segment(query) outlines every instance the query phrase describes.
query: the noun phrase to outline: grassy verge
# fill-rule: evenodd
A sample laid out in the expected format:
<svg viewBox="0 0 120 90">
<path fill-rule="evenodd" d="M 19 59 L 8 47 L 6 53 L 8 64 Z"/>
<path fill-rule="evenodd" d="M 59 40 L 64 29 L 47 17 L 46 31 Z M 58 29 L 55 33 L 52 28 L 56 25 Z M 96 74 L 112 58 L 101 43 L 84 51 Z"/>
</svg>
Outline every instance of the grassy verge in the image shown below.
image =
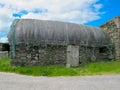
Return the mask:
<svg viewBox="0 0 120 90">
<path fill-rule="evenodd" d="M 106 62 L 102 62 L 90 63 L 88 64 L 84 67 L 68 68 L 67 68 L 64 66 L 42 66 L 32 67 L 28 67 L 12 66 L 10 64 L 10 60 L 7 58 L 3 58 L 1 59 L 0 60 L 0 72 L 10 72 L 22 74 L 26 75 L 37 76 L 77 76 L 92 75 L 96 75 L 111 74 L 120 74 L 120 61 L 114 61 Z"/>
</svg>

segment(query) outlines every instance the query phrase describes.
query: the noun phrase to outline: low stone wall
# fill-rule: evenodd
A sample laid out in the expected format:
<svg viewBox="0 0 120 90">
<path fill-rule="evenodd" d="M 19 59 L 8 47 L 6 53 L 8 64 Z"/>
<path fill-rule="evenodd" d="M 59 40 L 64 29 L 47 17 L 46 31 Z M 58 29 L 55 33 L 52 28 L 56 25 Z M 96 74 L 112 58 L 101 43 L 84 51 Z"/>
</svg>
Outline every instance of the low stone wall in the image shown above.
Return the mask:
<svg viewBox="0 0 120 90">
<path fill-rule="evenodd" d="M 8 57 L 8 51 L 0 51 L 0 58 Z"/>
</svg>

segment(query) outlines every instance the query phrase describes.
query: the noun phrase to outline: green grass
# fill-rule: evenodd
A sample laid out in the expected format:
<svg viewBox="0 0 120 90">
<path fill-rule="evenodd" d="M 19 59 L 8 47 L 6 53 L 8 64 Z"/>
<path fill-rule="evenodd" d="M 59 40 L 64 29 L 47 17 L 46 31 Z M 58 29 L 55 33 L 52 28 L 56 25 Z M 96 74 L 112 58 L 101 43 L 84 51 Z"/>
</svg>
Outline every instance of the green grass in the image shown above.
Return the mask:
<svg viewBox="0 0 120 90">
<path fill-rule="evenodd" d="M 0 72 L 11 72 L 25 75 L 36 76 L 78 76 L 93 75 L 98 75 L 113 74 L 120 74 L 120 61 L 114 61 L 106 62 L 102 62 L 90 63 L 83 67 L 69 68 L 64 67 L 66 66 L 44 66 L 28 67 L 12 66 L 10 64 L 10 60 L 7 58 L 4 58 L 0 59 Z"/>
</svg>

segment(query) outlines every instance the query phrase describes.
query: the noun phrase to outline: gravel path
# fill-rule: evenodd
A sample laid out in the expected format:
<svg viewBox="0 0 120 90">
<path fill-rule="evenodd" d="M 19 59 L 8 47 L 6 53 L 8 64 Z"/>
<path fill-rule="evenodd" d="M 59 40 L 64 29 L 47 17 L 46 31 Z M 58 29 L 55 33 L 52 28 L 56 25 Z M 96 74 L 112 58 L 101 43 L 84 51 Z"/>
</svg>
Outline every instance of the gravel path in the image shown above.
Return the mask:
<svg viewBox="0 0 120 90">
<path fill-rule="evenodd" d="M 102 76 L 90 76 L 74 77 L 36 77 L 20 75 L 11 73 L 0 73 L 0 90 L 120 90 L 120 75 L 116 75 Z"/>
</svg>

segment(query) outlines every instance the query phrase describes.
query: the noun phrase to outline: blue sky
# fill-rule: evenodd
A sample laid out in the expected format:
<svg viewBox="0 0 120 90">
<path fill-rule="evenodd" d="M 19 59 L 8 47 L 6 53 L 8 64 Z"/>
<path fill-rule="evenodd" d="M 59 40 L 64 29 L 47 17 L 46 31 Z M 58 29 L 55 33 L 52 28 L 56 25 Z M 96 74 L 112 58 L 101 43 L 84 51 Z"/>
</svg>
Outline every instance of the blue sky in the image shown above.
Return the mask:
<svg viewBox="0 0 120 90">
<path fill-rule="evenodd" d="M 87 23 L 87 25 L 98 26 L 99 26 L 109 20 L 117 16 L 120 16 L 120 0 L 100 0 L 102 1 L 98 1 L 103 4 L 103 6 L 100 11 L 102 12 L 106 12 L 104 14 L 100 15 L 101 18 L 97 20 L 93 20 L 93 21 Z"/>
<path fill-rule="evenodd" d="M 76 23 L 81 24 L 98 27 L 99 26 L 109 20 L 115 17 L 116 16 L 120 16 L 120 8 L 119 10 L 120 4 L 120 0 L 64 0 L 64 2 L 63 2 L 60 0 L 29 0 L 29 3 L 28 0 L 12 0 L 12 2 L 9 0 L 0 0 L 0 38 L 0 42 L 6 42 L 7 40 L 7 35 L 10 29 L 10 26 L 13 20 L 17 18 L 21 19 L 24 18 L 40 19 L 45 20 L 52 20 L 68 22 Z"/>
</svg>

